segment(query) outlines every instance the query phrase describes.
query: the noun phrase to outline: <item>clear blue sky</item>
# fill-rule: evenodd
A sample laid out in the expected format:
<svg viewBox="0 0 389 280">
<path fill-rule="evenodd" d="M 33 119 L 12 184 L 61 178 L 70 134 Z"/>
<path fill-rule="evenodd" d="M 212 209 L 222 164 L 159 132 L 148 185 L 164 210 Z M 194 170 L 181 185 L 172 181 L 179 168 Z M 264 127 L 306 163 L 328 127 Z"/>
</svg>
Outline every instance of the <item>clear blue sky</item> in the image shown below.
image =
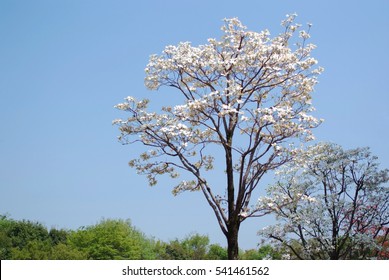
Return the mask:
<svg viewBox="0 0 389 280">
<path fill-rule="evenodd" d="M 42 222 L 48 227 L 76 229 L 81 226 L 94 224 L 102 218 L 130 218 L 135 226 L 150 235 L 166 240 L 183 237 L 192 232 L 208 234 L 214 243 L 226 244 L 211 210 L 200 194 L 189 193 L 173 198 L 168 180 L 155 187 L 148 187 L 146 178 L 137 176 L 126 164 L 131 157 L 131 146 L 121 146 L 116 140 L 119 131 L 110 124 L 112 120 L 123 115 L 112 107 L 129 95 L 152 98 L 162 93 L 148 91 L 143 86 L 144 70 L 150 54 L 162 52 L 164 46 L 190 40 L 194 45 L 205 44 L 207 38 L 219 36 L 223 17 L 238 17 L 249 29 L 259 31 L 267 27 L 273 35 L 281 32 L 280 22 L 286 14 L 297 12 L 299 23 L 313 22 L 311 42 L 317 45 L 314 55 L 325 69 L 314 94 L 314 103 L 318 116 L 325 119 L 325 123 L 314 132 L 318 140 L 332 141 L 347 147 L 370 146 L 374 154 L 378 156 L 383 167 L 389 167 L 388 131 L 389 115 L 388 67 L 389 63 L 389 0 L 354 1 L 314 1 L 310 0 L 280 1 L 204 1 L 168 1 L 82 1 L 0 0 L 0 214 L 9 213 L 13 219 L 28 219 Z M 267 224 L 269 219 L 256 219 L 242 225 L 240 242 L 243 248 L 254 248 L 259 240 L 256 231 Z"/>
</svg>

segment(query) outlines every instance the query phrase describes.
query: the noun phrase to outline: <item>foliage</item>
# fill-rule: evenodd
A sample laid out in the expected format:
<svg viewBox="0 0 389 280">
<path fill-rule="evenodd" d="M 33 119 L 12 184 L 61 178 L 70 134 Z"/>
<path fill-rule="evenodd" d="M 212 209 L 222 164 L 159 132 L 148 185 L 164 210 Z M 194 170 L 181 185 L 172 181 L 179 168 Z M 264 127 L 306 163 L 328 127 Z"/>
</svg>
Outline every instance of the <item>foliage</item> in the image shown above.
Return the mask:
<svg viewBox="0 0 389 280">
<path fill-rule="evenodd" d="M 120 140 L 127 144 L 139 143 L 149 149 L 130 161 L 130 166 L 134 167 L 138 173 L 146 175 L 151 185 L 156 185 L 158 176 L 166 174 L 174 178 L 179 177 L 179 171 L 183 171 L 191 177 L 190 181 L 182 180 L 173 190 L 174 195 L 187 191 L 201 191 L 214 212 L 220 227 L 228 242 L 229 258 L 238 258 L 238 234 L 241 222 L 252 216 L 259 215 L 258 209 L 250 205 L 251 195 L 265 173 L 282 165 L 291 159 L 299 150 L 294 147 L 292 143 L 313 140 L 312 130 L 321 122 L 310 114 L 314 109 L 311 103 L 311 95 L 322 68 L 316 68 L 317 61 L 310 55 L 315 46 L 306 42 L 310 36 L 307 31 L 300 31 L 298 40 L 294 38 L 300 25 L 294 23 L 295 15 L 290 15 L 281 23 L 285 31 L 272 39 L 268 30 L 259 32 L 248 31 L 237 18 L 225 19 L 225 24 L 222 28 L 223 35 L 219 41 L 211 38 L 207 44 L 196 47 L 187 42 L 181 43 L 176 46 L 167 46 L 161 55 L 152 55 L 146 69 L 145 86 L 153 91 L 165 85 L 177 90 L 183 101 L 175 106 L 162 107 L 160 112 L 148 112 L 149 99 L 139 100 L 129 95 L 124 103 L 118 104 L 116 108 L 129 112 L 131 116 L 124 120 L 120 119 L 114 120 L 121 132 Z M 224 187 L 220 190 L 220 183 L 212 185 L 208 171 L 214 169 L 215 163 L 219 166 L 224 166 L 224 172 L 217 178 L 225 178 Z M 215 151 L 220 151 L 223 155 L 222 159 L 214 159 Z M 215 177 L 215 169 L 211 176 Z"/>
<path fill-rule="evenodd" d="M 76 248 L 71 248 L 67 243 L 67 238 L 70 232 L 63 230 L 51 229 L 49 232 L 46 227 L 40 223 L 26 220 L 18 221 L 10 219 L 6 216 L 0 216 L 0 259 L 36 260 L 47 259 L 85 259 L 85 256 Z"/>
<path fill-rule="evenodd" d="M 262 260 L 266 259 L 275 260 L 281 259 L 281 253 L 273 247 L 270 245 L 264 245 L 256 249 L 251 249 L 247 250 L 240 254 L 240 259 L 245 260 Z"/>
<path fill-rule="evenodd" d="M 227 260 L 228 258 L 228 256 L 227 249 L 223 247 L 218 244 L 211 244 L 209 247 L 206 259 L 213 260 Z"/>
<path fill-rule="evenodd" d="M 6 216 L 2 216 L 0 220 L 0 246 L 1 250 L 0 253 L 1 259 L 43 259 L 47 258 L 50 245 L 49 235 L 47 230 L 41 223 L 23 220 L 18 222 L 7 218 Z"/>
<path fill-rule="evenodd" d="M 69 232 L 63 229 L 59 229 L 53 228 L 49 230 L 49 236 L 53 245 L 57 245 L 62 243 L 66 243 L 68 236 Z"/>
<path fill-rule="evenodd" d="M 9 235 L 15 232 L 8 230 L 18 224 L 18 228 L 30 228 L 29 232 L 35 232 L 42 228 L 42 224 L 25 220 L 16 221 L 3 216 L 0 219 L 0 260 L 76 260 L 99 259 L 145 259 L 168 260 L 228 260 L 227 249 L 217 244 L 210 244 L 208 237 L 200 234 L 191 234 L 181 240 L 177 239 L 167 242 L 146 238 L 144 234 L 134 228 L 129 221 L 117 220 L 103 220 L 95 225 L 81 228 L 75 231 L 70 231 L 62 229 L 53 229 L 47 230 L 47 238 L 42 240 L 38 234 L 24 234 L 23 237 Z M 297 259 L 290 248 L 284 245 L 276 246 L 267 244 L 255 249 L 251 249 L 239 252 L 239 259 L 246 260 L 281 259 L 286 258 Z M 387 236 L 379 235 L 376 240 L 383 245 L 379 251 L 369 251 L 370 256 L 380 259 L 388 259 L 388 242 Z M 301 255 L 304 248 L 298 240 L 291 240 L 292 248 Z M 353 258 L 359 258 L 355 254 Z M 26 240 L 22 240 L 25 236 Z"/>
<path fill-rule="evenodd" d="M 76 247 L 70 246 L 69 244 L 65 243 L 61 243 L 54 245 L 51 250 L 51 253 L 48 259 L 53 260 L 85 260 L 87 259 L 87 255 L 78 248 Z"/>
<path fill-rule="evenodd" d="M 219 245 L 217 244 L 209 244 L 209 237 L 197 234 L 192 234 L 181 240 L 176 239 L 164 244 L 163 252 L 160 256 L 160 259 L 183 260 L 200 260 L 207 259 L 220 260 L 227 259 L 227 250 Z"/>
<path fill-rule="evenodd" d="M 118 220 L 106 219 L 92 226 L 82 227 L 75 231 L 54 228 L 47 230 L 41 223 L 33 222 L 26 220 L 16 221 L 0 215 L 0 259 L 14 259 L 25 260 L 29 259 L 40 260 L 85 260 L 89 259 L 104 260 L 135 259 L 139 260 L 150 259 L 161 259 L 174 260 L 227 259 L 227 250 L 217 244 L 209 244 L 209 237 L 197 234 L 192 234 L 181 240 L 176 239 L 167 243 L 159 240 L 148 238 L 141 232 L 132 226 L 129 220 Z"/>
<path fill-rule="evenodd" d="M 269 196 L 260 199 L 258 207 L 269 210 L 275 214 L 279 222 L 276 226 L 270 226 L 261 231 L 262 235 L 270 238 L 277 243 L 281 243 L 289 249 L 290 253 L 301 259 L 365 259 L 382 255 L 389 232 L 387 226 L 389 222 L 389 189 L 385 184 L 389 181 L 388 170 L 380 170 L 377 161 L 377 157 L 373 156 L 368 148 L 361 148 L 345 150 L 338 145 L 326 143 L 320 143 L 311 147 L 303 154 L 279 172 L 280 180 L 268 190 Z"/>
<path fill-rule="evenodd" d="M 130 221 L 116 220 L 103 220 L 96 225 L 83 228 L 69 235 L 69 243 L 72 247 L 76 247 L 86 255 L 87 259 L 102 260 L 135 259 L 153 259 L 154 255 L 150 240 L 145 237 L 144 234 L 132 227 Z"/>
<path fill-rule="evenodd" d="M 93 226 L 82 228 L 76 231 L 69 231 L 62 229 L 51 229 L 50 231 L 40 223 L 25 220 L 19 221 L 12 220 L 5 216 L 0 216 L 0 259 L 42 259 L 65 260 L 90 259 L 151 259 L 155 258 L 154 249 L 154 241 L 145 237 L 144 234 L 132 227 L 129 221 L 115 220 L 104 220 Z"/>
</svg>

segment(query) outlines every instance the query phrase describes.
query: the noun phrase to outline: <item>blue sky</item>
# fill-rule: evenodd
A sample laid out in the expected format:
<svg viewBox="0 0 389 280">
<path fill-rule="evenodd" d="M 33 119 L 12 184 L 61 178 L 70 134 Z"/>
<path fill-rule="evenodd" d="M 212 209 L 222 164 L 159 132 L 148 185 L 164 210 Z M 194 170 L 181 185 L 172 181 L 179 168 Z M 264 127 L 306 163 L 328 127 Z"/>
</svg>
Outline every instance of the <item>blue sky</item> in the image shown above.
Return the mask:
<svg viewBox="0 0 389 280">
<path fill-rule="evenodd" d="M 8 213 L 13 219 L 28 219 L 43 222 L 46 226 L 73 229 L 98 222 L 102 218 L 130 218 L 134 225 L 149 235 L 166 240 L 183 237 L 192 232 L 208 234 L 214 243 L 226 244 L 210 208 L 200 194 L 189 193 L 173 198 L 168 180 L 150 189 L 145 178 L 138 176 L 127 164 L 134 150 L 117 142 L 118 129 L 111 125 L 112 120 L 124 116 L 113 107 L 129 95 L 154 99 L 163 98 L 167 91 L 153 92 L 146 90 L 143 83 L 144 71 L 149 55 L 162 52 L 164 46 L 190 40 L 194 45 L 205 44 L 208 37 L 219 37 L 223 18 L 238 17 L 249 29 L 259 31 L 268 28 L 273 35 L 281 32 L 280 23 L 287 13 L 298 13 L 297 23 L 313 23 L 311 42 L 318 46 L 313 55 L 325 69 L 313 97 L 317 115 L 326 121 L 314 131 L 318 140 L 335 142 L 348 148 L 369 146 L 385 168 L 389 168 L 389 151 L 387 147 L 389 115 L 388 52 L 389 1 L 305 1 L 229 1 L 177 1 L 94 1 L 90 0 L 48 1 L 24 1 L 0 0 L 0 214 Z M 256 231 L 271 221 L 265 218 L 252 220 L 242 225 L 240 243 L 243 248 L 254 248 L 259 241 Z M 265 185 L 272 178 L 266 178 Z"/>
</svg>

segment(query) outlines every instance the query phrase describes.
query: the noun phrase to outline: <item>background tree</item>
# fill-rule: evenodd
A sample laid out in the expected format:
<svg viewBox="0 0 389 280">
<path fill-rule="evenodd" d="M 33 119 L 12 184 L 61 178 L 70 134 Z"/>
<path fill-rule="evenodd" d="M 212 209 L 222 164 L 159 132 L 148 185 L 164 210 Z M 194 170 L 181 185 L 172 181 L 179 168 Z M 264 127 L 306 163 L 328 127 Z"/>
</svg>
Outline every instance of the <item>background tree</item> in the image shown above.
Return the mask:
<svg viewBox="0 0 389 280">
<path fill-rule="evenodd" d="M 389 212 L 389 189 L 385 184 L 389 179 L 387 169 L 383 170 L 378 169 L 377 157 L 372 156 L 368 148 L 358 148 L 344 151 L 340 145 L 321 143 L 308 149 L 307 152 L 289 164 L 279 173 L 280 179 L 277 183 L 269 188 L 269 196 L 260 199 L 260 207 L 273 212 L 279 221 L 277 225 L 268 227 L 261 231 L 263 235 L 288 248 L 293 255 L 300 259 L 365 259 L 384 254 L 383 249 L 388 236 Z"/>
<path fill-rule="evenodd" d="M 0 259 L 5 260 L 77 260 L 100 259 L 129 259 L 184 260 L 208 259 L 213 260 L 227 260 L 227 250 L 217 244 L 209 244 L 208 236 L 197 234 L 192 234 L 181 240 L 177 239 L 167 242 L 146 237 L 143 233 L 132 226 L 129 220 L 103 220 L 92 226 L 81 227 L 76 231 L 52 228 L 49 230 L 40 223 L 26 220 L 16 221 L 0 214 Z"/>
<path fill-rule="evenodd" d="M 197 260 L 206 259 L 209 247 L 209 239 L 207 236 L 203 236 L 198 234 L 192 234 L 182 240 L 175 239 L 164 245 L 164 252 L 160 257 L 161 259 L 182 260 Z"/>
<path fill-rule="evenodd" d="M 51 242 L 48 231 L 45 226 L 38 222 L 26 221 L 28 220 L 17 221 L 10 219 L 6 216 L 1 216 L 0 221 L 0 253 L 1 259 L 48 259 L 51 247 Z"/>
<path fill-rule="evenodd" d="M 282 255 L 281 251 L 277 250 L 277 248 L 274 248 L 270 245 L 268 244 L 260 246 L 258 249 L 251 249 L 247 250 L 240 254 L 240 259 L 245 260 L 262 260 L 266 259 L 277 260 L 282 259 Z"/>
<path fill-rule="evenodd" d="M 157 175 L 169 174 L 173 179 L 179 176 L 178 171 L 184 171 L 191 176 L 191 180 L 182 180 L 173 190 L 174 195 L 186 191 L 201 191 L 214 213 L 221 229 L 227 239 L 228 247 L 228 257 L 235 260 L 238 256 L 238 234 L 241 223 L 248 217 L 261 215 L 258 211 L 250 205 L 252 193 L 265 173 L 282 165 L 298 152 L 293 146 L 294 141 L 307 141 L 313 138 L 311 130 L 321 122 L 309 114 L 314 110 L 311 104 L 311 93 L 322 68 L 313 68 L 318 62 L 309 55 L 316 46 L 305 43 L 309 36 L 307 31 L 299 31 L 299 39 L 294 40 L 294 36 L 301 25 L 294 24 L 295 15 L 290 15 L 282 23 L 285 32 L 271 39 L 268 29 L 259 33 L 247 30 L 237 18 L 226 19 L 221 40 L 209 39 L 208 44 L 194 47 L 188 42 L 181 43 L 176 46 L 167 46 L 161 55 L 152 55 L 146 69 L 145 85 L 148 89 L 155 90 L 162 86 L 172 87 L 180 94 L 182 103 L 173 107 L 169 106 L 162 107 L 160 112 L 147 112 L 149 101 L 145 99 L 138 101 L 131 96 L 126 98 L 126 102 L 116 105 L 118 109 L 130 112 L 130 117 L 124 120 L 118 119 L 113 122 L 119 126 L 121 133 L 120 140 L 126 144 L 140 143 L 149 148 L 137 158 L 130 161 L 130 166 L 134 167 L 138 173 L 146 175 L 151 185 L 157 184 Z M 207 172 L 213 169 L 215 165 L 224 167 L 219 176 L 213 172 L 211 176 L 219 178 L 217 182 L 213 182 Z M 219 151 L 222 156 L 218 158 L 213 157 Z"/>
<path fill-rule="evenodd" d="M 183 239 L 181 240 L 175 239 L 167 243 L 163 242 L 158 244 L 158 249 L 155 250 L 159 253 L 156 259 L 169 260 L 203 260 L 207 259 L 212 260 L 225 260 L 228 258 L 226 249 L 217 244 L 209 244 L 209 236 L 202 235 L 195 233 L 197 234 L 191 234 Z"/>
<path fill-rule="evenodd" d="M 209 247 L 208 253 L 206 259 L 211 260 L 227 260 L 228 258 L 228 254 L 227 249 L 223 247 L 218 244 L 211 244 Z"/>
<path fill-rule="evenodd" d="M 103 260 L 136 259 L 154 259 L 155 256 L 152 245 L 152 241 L 145 237 L 143 233 L 135 229 L 131 224 L 129 220 L 114 220 L 109 219 L 100 221 L 98 224 L 80 229 L 72 233 L 69 237 L 69 243 L 71 247 L 76 248 L 86 255 L 86 259 Z"/>
<path fill-rule="evenodd" d="M 65 260 L 86 259 L 86 256 L 77 248 L 71 247 L 67 242 L 69 231 L 63 229 L 59 230 L 53 228 L 49 232 L 43 224 L 26 220 L 16 221 L 3 215 L 4 216 L 0 216 L 0 259 L 19 260 L 36 260 L 61 259 Z"/>
</svg>

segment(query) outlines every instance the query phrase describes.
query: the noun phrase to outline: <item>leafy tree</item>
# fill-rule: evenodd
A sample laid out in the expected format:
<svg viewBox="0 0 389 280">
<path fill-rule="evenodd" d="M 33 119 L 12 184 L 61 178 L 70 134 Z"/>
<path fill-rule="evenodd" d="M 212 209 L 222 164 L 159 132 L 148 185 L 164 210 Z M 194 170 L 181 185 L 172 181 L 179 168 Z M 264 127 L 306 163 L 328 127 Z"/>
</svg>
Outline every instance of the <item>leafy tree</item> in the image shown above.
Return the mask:
<svg viewBox="0 0 389 280">
<path fill-rule="evenodd" d="M 51 245 L 49 241 L 49 240 L 44 241 L 40 240 L 29 240 L 23 247 L 19 248 L 20 247 L 15 247 L 11 248 L 11 259 L 18 260 L 46 260 L 50 259 Z"/>
<path fill-rule="evenodd" d="M 66 243 L 59 243 L 52 247 L 49 259 L 54 260 L 84 260 L 88 259 L 88 257 L 86 253 L 77 248 L 73 247 Z"/>
<path fill-rule="evenodd" d="M 187 238 L 182 242 L 183 246 L 189 254 L 190 259 L 197 260 L 205 259 L 209 243 L 209 239 L 208 236 L 202 236 L 198 234 L 194 234 L 189 238 Z"/>
<path fill-rule="evenodd" d="M 51 228 L 53 229 L 50 229 L 49 234 L 50 239 L 53 245 L 57 245 L 61 243 L 65 243 L 67 242 L 67 238 L 69 234 L 70 233 L 66 230 L 62 229 Z"/>
<path fill-rule="evenodd" d="M 49 240 L 49 235 L 47 230 L 45 226 L 38 222 L 34 222 L 26 220 L 20 221 L 11 221 L 7 234 L 11 237 L 13 247 L 22 248 L 26 246 L 30 241 L 41 241 L 43 242 Z"/>
<path fill-rule="evenodd" d="M 176 239 L 169 242 L 165 247 L 165 253 L 162 257 L 163 259 L 182 260 L 198 260 L 205 259 L 207 252 L 209 243 L 209 239 L 207 236 L 203 236 L 198 234 L 193 234 L 181 240 Z"/>
<path fill-rule="evenodd" d="M 206 258 L 210 260 L 227 260 L 228 258 L 228 254 L 227 250 L 218 244 L 211 244 L 209 247 L 209 249 Z"/>
<path fill-rule="evenodd" d="M 155 258 L 152 245 L 152 241 L 146 238 L 143 233 L 133 228 L 129 220 L 125 221 L 121 220 L 103 220 L 99 223 L 95 225 L 80 229 L 70 234 L 68 241 L 71 246 L 78 249 L 86 255 L 87 259 L 104 260 L 133 259 L 151 259 Z"/>
<path fill-rule="evenodd" d="M 240 259 L 245 260 L 257 260 L 270 259 L 274 260 L 281 259 L 281 253 L 270 245 L 264 245 L 257 249 L 250 249 L 245 251 L 245 252 L 240 255 Z"/>
<path fill-rule="evenodd" d="M 1 259 L 48 259 L 50 254 L 51 244 L 48 231 L 45 226 L 38 222 L 34 222 L 26 220 L 18 221 L 10 219 L 6 216 L 1 216 L 0 221 L 0 248 Z"/>
<path fill-rule="evenodd" d="M 297 158 L 280 172 L 280 180 L 268 190 L 269 196 L 261 199 L 259 207 L 273 212 L 281 223 L 268 227 L 261 231 L 263 235 L 270 238 L 277 243 L 281 243 L 300 259 L 362 259 L 371 258 L 373 253 L 378 254 L 382 253 L 389 231 L 386 227 L 389 223 L 389 189 L 385 184 L 389 181 L 388 170 L 380 170 L 377 161 L 377 157 L 373 156 L 368 148 L 361 148 L 345 150 L 340 145 L 325 143 L 320 143 L 308 149 L 306 153 Z"/>
<path fill-rule="evenodd" d="M 11 238 L 8 233 L 12 223 L 12 221 L 8 219 L 6 215 L 0 215 L 0 259 L 3 260 L 10 259 L 10 250 L 12 247 L 12 242 Z"/>
<path fill-rule="evenodd" d="M 209 237 L 203 235 L 197 234 L 192 234 L 181 240 L 177 239 L 173 240 L 168 243 L 163 243 L 162 248 L 163 246 L 163 250 L 160 250 L 159 259 L 172 260 L 202 260 L 206 259 L 215 260 L 224 260 L 228 259 L 227 250 L 219 245 L 217 244 L 209 244 Z"/>
<path fill-rule="evenodd" d="M 146 111 L 150 100 L 144 99 L 139 101 L 129 95 L 125 102 L 116 106 L 120 110 L 128 111 L 131 115 L 127 120 L 117 119 L 113 123 L 118 125 L 121 132 L 120 141 L 126 144 L 138 143 L 147 147 L 146 151 L 130 161 L 130 166 L 134 167 L 138 173 L 146 175 L 151 186 L 157 183 L 157 176 L 166 174 L 174 178 L 179 176 L 178 170 L 186 173 L 192 179 L 181 181 L 173 190 L 174 195 L 186 191 L 201 191 L 216 216 L 219 225 L 227 240 L 229 260 L 238 258 L 238 235 L 241 223 L 248 217 L 264 215 L 251 205 L 252 192 L 256 189 L 265 173 L 287 163 L 298 151 L 292 143 L 312 140 L 311 129 L 319 125 L 320 121 L 312 116 L 311 93 L 323 68 L 315 68 L 317 61 L 309 55 L 315 46 L 306 42 L 310 35 L 305 31 L 299 31 L 299 39 L 293 40 L 300 25 L 294 23 L 295 15 L 290 15 L 282 23 L 285 32 L 271 39 L 268 29 L 259 33 L 247 30 L 237 18 L 226 19 L 222 30 L 224 34 L 219 41 L 215 39 L 209 39 L 207 44 L 196 47 L 187 42 L 165 48 L 162 55 L 152 55 L 146 69 L 145 85 L 148 89 L 155 90 L 163 86 L 171 87 L 179 93 L 183 101 L 175 106 L 162 107 L 160 113 Z M 224 167 L 219 177 L 215 169 L 210 176 L 207 171 L 213 170 L 215 165 Z M 212 184 L 211 176 L 219 179 L 217 183 Z M 222 158 L 214 158 L 219 153 Z"/>
<path fill-rule="evenodd" d="M 162 250 L 160 250 L 158 255 L 159 259 L 166 260 L 187 260 L 188 258 L 187 253 L 178 239 L 174 239 L 176 240 L 173 240 L 168 243 L 163 243 Z"/>
</svg>

